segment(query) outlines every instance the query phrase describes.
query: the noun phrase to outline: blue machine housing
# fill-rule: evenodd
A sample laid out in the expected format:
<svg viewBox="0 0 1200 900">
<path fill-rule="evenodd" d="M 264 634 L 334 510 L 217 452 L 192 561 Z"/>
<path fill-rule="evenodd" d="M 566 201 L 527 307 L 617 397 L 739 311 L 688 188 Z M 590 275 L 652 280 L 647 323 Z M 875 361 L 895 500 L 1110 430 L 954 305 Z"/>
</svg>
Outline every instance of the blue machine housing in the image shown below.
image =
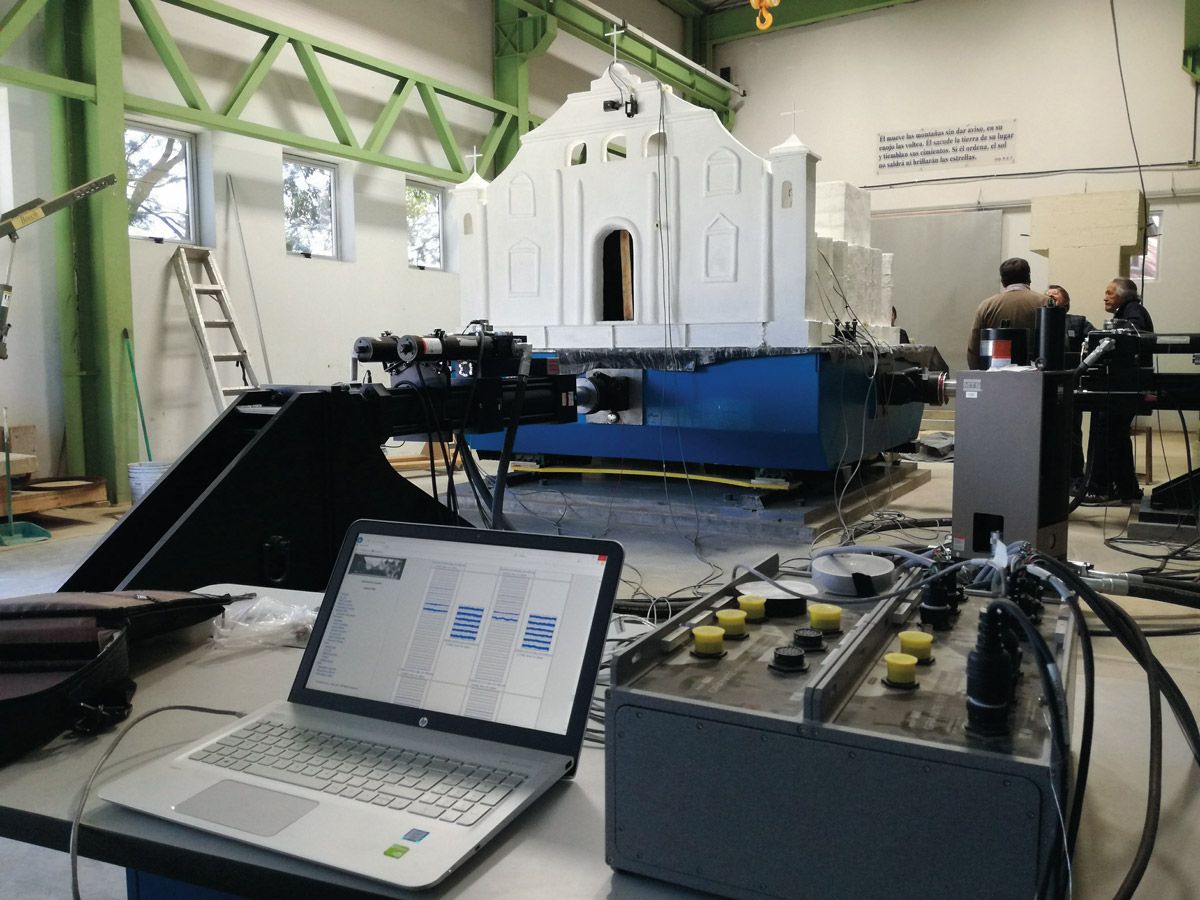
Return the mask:
<svg viewBox="0 0 1200 900">
<path fill-rule="evenodd" d="M 692 349 L 675 352 L 626 350 L 566 351 L 557 354 L 562 372 L 584 373 L 597 368 L 642 368 L 642 424 L 595 424 L 581 415 L 575 425 L 530 425 L 518 429 L 514 450 L 516 454 L 718 464 L 768 470 L 829 471 L 915 439 L 925 406 L 920 402 L 885 404 L 882 374 L 902 361 L 904 365 L 928 365 L 937 350 L 922 348 L 901 358 L 888 351 L 833 346 L 801 349 Z M 470 446 L 479 451 L 499 453 L 503 443 L 503 434 L 470 435 Z"/>
</svg>

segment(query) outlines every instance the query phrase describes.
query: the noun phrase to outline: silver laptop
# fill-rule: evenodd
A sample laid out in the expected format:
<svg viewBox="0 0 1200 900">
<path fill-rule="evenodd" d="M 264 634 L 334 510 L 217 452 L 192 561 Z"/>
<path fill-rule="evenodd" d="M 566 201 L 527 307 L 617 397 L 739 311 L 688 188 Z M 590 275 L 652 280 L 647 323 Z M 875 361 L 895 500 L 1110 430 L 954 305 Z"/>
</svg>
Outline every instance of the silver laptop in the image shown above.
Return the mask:
<svg viewBox="0 0 1200 900">
<path fill-rule="evenodd" d="M 421 889 L 443 879 L 577 764 L 623 555 L 620 545 L 607 541 L 362 520 L 353 524 L 346 536 L 289 697 L 255 712 L 180 752 L 140 767 L 102 787 L 99 796 L 122 806 L 399 886 Z"/>
</svg>

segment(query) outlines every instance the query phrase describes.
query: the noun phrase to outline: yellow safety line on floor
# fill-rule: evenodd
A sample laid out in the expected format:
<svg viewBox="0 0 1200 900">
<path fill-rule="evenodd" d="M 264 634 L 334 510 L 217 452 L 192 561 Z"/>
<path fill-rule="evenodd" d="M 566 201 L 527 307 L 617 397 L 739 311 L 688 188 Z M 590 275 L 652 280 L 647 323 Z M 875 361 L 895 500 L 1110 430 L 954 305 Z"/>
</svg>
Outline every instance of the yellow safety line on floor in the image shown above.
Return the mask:
<svg viewBox="0 0 1200 900">
<path fill-rule="evenodd" d="M 510 469 L 514 472 L 546 474 L 596 474 L 649 477 L 654 478 L 666 477 L 682 480 L 694 480 L 762 490 L 790 490 L 794 485 L 784 482 L 762 482 L 703 474 L 666 471 L 637 470 L 610 468 L 572 467 L 553 466 L 544 467 L 514 464 Z"/>
</svg>

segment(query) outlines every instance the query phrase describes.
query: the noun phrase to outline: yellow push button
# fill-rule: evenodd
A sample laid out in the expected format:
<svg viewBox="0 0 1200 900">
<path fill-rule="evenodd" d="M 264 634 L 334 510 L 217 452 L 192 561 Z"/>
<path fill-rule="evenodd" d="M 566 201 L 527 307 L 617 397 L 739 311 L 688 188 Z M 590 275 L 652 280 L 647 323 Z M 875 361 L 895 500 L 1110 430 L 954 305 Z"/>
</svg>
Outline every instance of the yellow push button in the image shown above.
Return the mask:
<svg viewBox="0 0 1200 900">
<path fill-rule="evenodd" d="M 738 602 L 740 609 L 746 613 L 746 621 L 751 622 L 762 622 L 765 618 L 766 598 L 760 595 L 747 594 L 738 596 Z"/>
<path fill-rule="evenodd" d="M 842 611 L 841 607 L 832 604 L 822 603 L 809 603 L 808 607 L 809 621 L 811 627 L 825 633 L 835 633 L 841 630 L 841 619 Z"/>
<path fill-rule="evenodd" d="M 917 658 L 909 654 L 900 652 L 890 652 L 884 656 L 887 672 L 884 684 L 893 688 L 909 690 L 917 687 L 916 672 Z"/>
<path fill-rule="evenodd" d="M 715 615 L 718 626 L 724 629 L 726 638 L 736 640 L 744 639 L 749 636 L 746 628 L 747 612 L 742 609 L 727 609 L 718 610 Z"/>
<path fill-rule="evenodd" d="M 932 634 L 916 630 L 908 630 L 899 633 L 900 652 L 913 656 L 917 660 L 919 665 L 928 665 L 933 662 L 932 650 L 933 638 Z"/>
<path fill-rule="evenodd" d="M 699 657 L 714 658 L 722 656 L 725 652 L 723 644 L 725 631 L 722 627 L 711 625 L 702 625 L 692 628 L 693 642 L 692 653 Z"/>
</svg>

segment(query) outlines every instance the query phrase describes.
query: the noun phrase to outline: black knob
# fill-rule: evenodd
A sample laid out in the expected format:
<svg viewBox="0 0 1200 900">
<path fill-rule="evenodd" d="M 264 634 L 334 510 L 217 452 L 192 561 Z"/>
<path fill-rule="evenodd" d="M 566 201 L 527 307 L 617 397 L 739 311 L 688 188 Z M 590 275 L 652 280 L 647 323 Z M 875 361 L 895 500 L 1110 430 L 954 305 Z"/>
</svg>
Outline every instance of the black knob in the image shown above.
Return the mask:
<svg viewBox="0 0 1200 900">
<path fill-rule="evenodd" d="M 784 596 L 766 597 L 765 613 L 768 618 L 792 618 L 807 614 L 807 598 L 802 596 L 782 595 Z"/>
<path fill-rule="evenodd" d="M 951 629 L 954 610 L 948 603 L 937 604 L 922 602 L 919 608 L 921 624 L 931 627 L 934 631 L 947 631 Z"/>
<path fill-rule="evenodd" d="M 793 645 L 804 650 L 815 652 L 820 651 L 824 649 L 824 637 L 822 632 L 812 628 L 803 627 L 801 628 L 796 628 L 793 633 Z"/>
<path fill-rule="evenodd" d="M 808 667 L 805 656 L 805 650 L 795 645 L 780 646 L 774 650 L 773 659 L 769 666 L 773 670 L 786 673 L 807 671 Z"/>
</svg>

